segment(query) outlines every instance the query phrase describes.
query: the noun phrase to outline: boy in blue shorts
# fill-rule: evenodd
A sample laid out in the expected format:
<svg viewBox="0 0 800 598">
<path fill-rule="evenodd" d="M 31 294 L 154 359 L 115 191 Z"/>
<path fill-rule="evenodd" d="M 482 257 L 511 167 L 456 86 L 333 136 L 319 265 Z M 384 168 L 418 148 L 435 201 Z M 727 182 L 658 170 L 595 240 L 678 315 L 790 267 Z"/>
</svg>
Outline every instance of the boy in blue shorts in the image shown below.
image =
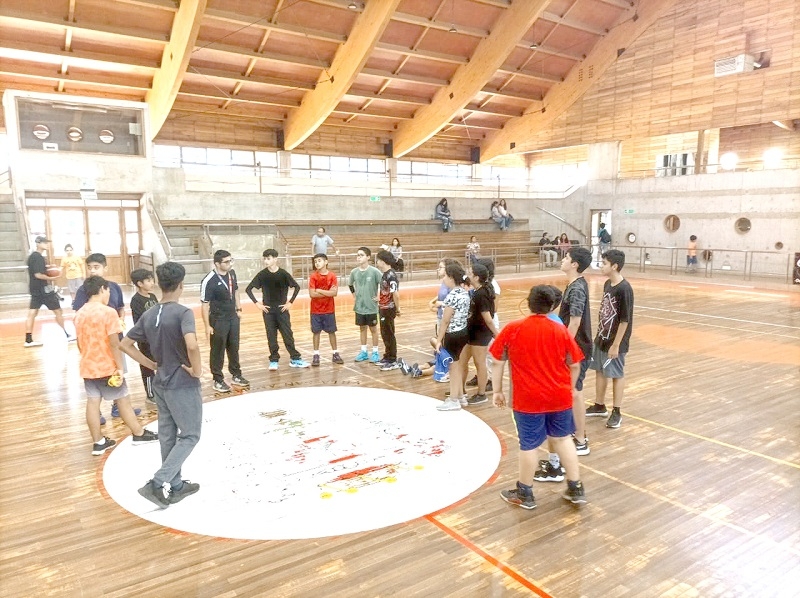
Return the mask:
<svg viewBox="0 0 800 598">
<path fill-rule="evenodd" d="M 313 256 L 313 263 L 315 270 L 309 277 L 310 314 L 311 326 L 313 337 L 313 355 L 311 366 L 316 367 L 320 365 L 319 349 L 321 332 L 328 333 L 332 351 L 332 362 L 340 365 L 344 363 L 337 349 L 335 309 L 334 299 L 338 294 L 338 280 L 336 274 L 328 270 L 328 257 L 323 253 L 319 253 Z"/>
<path fill-rule="evenodd" d="M 506 360 L 510 363 L 513 386 L 512 406 L 520 444 L 519 463 L 519 478 L 515 488 L 500 492 L 505 501 L 526 509 L 533 509 L 537 506 L 531 489 L 537 464 L 535 449 L 548 439 L 557 453 L 566 471 L 568 486 L 562 498 L 578 506 L 586 502 L 585 492 L 580 477 L 578 459 L 571 435 L 575 430 L 572 412 L 574 382 L 577 378 L 583 354 L 565 326 L 546 317 L 558 300 L 554 289 L 545 285 L 532 287 L 527 303 L 533 315 L 506 325 L 495 339 L 489 350 L 495 360 L 492 370 L 493 398 L 496 407 L 505 408 L 507 404 L 503 388 L 503 376 Z"/>
</svg>

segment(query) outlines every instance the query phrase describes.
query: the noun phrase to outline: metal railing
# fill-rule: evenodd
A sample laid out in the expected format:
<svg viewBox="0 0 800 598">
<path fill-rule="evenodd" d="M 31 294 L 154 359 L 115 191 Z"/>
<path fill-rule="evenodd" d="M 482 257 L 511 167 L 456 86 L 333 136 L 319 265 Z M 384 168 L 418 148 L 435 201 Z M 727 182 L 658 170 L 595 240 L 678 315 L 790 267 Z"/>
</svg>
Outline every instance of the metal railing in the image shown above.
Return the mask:
<svg viewBox="0 0 800 598">
<path fill-rule="evenodd" d="M 173 249 L 164 229 L 154 204 L 150 193 L 144 193 L 143 198 L 145 212 L 149 217 L 152 226 L 155 232 L 168 261 L 173 258 Z"/>
</svg>

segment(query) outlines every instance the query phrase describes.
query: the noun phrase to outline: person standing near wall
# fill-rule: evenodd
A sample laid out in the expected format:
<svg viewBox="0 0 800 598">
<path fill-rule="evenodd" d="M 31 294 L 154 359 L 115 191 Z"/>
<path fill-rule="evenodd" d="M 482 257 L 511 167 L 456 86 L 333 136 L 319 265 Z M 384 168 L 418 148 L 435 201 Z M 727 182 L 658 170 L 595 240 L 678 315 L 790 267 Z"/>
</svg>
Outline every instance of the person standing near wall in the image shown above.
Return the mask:
<svg viewBox="0 0 800 598">
<path fill-rule="evenodd" d="M 230 392 L 231 388 L 225 381 L 222 369 L 226 353 L 228 358 L 228 367 L 231 374 L 233 386 L 248 387 L 250 382 L 243 377 L 239 361 L 240 323 L 240 314 L 242 310 L 240 306 L 236 273 L 233 269 L 233 259 L 229 251 L 217 250 L 213 256 L 214 268 L 202 280 L 200 289 L 201 311 L 206 331 L 206 339 L 210 344 L 210 367 L 214 380 L 213 387 L 215 391 L 225 393 Z"/>
<path fill-rule="evenodd" d="M 602 259 L 604 254 L 611 248 L 611 243 L 612 241 L 611 236 L 604 223 L 601 222 L 599 225 L 598 236 L 599 249 L 598 250 L 598 263 L 602 263 Z"/>
<path fill-rule="evenodd" d="M 330 249 L 334 249 L 333 250 L 337 256 L 339 254 L 339 250 L 334 246 L 334 241 L 331 237 L 327 235 L 325 227 L 321 226 L 317 228 L 317 232 L 311 239 L 311 255 L 321 254 L 330 255 Z"/>
<path fill-rule="evenodd" d="M 697 235 L 691 235 L 687 246 L 686 267 L 686 273 L 695 273 L 697 268 Z"/>
<path fill-rule="evenodd" d="M 83 259 L 73 254 L 74 250 L 72 244 L 67 244 L 64 249 L 66 255 L 61 258 L 61 267 L 67 281 L 67 285 L 71 296 L 74 298 L 78 290 L 82 285 L 86 277 L 84 263 Z"/>
</svg>

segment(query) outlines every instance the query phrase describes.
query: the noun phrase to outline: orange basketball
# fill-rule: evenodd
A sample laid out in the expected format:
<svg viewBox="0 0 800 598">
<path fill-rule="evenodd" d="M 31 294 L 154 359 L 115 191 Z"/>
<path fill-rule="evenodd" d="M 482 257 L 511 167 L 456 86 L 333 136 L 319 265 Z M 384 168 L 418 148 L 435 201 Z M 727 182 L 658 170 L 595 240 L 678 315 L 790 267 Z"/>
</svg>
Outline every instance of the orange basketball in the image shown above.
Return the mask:
<svg viewBox="0 0 800 598">
<path fill-rule="evenodd" d="M 57 277 L 61 276 L 62 271 L 60 270 L 62 269 L 57 266 L 53 265 L 47 265 L 46 268 L 46 275 L 50 277 Z"/>
</svg>

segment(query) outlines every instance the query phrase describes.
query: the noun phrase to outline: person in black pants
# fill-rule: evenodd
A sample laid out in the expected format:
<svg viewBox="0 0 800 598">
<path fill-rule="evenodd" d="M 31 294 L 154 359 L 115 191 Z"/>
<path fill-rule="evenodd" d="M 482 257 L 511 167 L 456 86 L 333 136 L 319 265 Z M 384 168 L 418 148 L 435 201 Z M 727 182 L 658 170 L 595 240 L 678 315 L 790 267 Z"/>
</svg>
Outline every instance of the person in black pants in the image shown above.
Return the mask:
<svg viewBox="0 0 800 598">
<path fill-rule="evenodd" d="M 379 290 L 380 333 L 385 345 L 385 351 L 383 359 L 375 364 L 383 371 L 401 368 L 402 364 L 397 358 L 397 344 L 395 330 L 395 318 L 400 316 L 399 295 L 399 284 L 397 276 L 393 268 L 396 260 L 390 251 L 382 250 L 376 254 L 376 267 L 383 273 Z"/>
<path fill-rule="evenodd" d="M 229 370 L 232 376 L 233 386 L 248 387 L 250 382 L 242 376 L 239 359 L 240 317 L 241 308 L 239 303 L 237 277 L 232 267 L 234 261 L 229 251 L 219 250 L 214 253 L 214 269 L 202 279 L 200 292 L 202 315 L 205 326 L 207 340 L 210 344 L 210 366 L 214 380 L 214 390 L 221 392 L 230 392 L 231 388 L 225 381 L 222 369 L 226 352 Z"/>
<path fill-rule="evenodd" d="M 279 330 L 290 357 L 290 367 L 301 368 L 306 368 L 311 365 L 302 359 L 300 354 L 295 347 L 289 311 L 300 290 L 300 286 L 288 272 L 278 266 L 278 252 L 274 249 L 267 249 L 262 254 L 265 267 L 251 281 L 246 289 L 247 296 L 262 310 L 267 336 L 270 353 L 269 358 L 269 371 L 277 371 L 280 356 L 277 335 Z M 253 292 L 254 289 L 262 289 L 262 303 L 259 304 Z M 288 300 L 288 288 L 294 288 L 293 296 Z"/>
</svg>

